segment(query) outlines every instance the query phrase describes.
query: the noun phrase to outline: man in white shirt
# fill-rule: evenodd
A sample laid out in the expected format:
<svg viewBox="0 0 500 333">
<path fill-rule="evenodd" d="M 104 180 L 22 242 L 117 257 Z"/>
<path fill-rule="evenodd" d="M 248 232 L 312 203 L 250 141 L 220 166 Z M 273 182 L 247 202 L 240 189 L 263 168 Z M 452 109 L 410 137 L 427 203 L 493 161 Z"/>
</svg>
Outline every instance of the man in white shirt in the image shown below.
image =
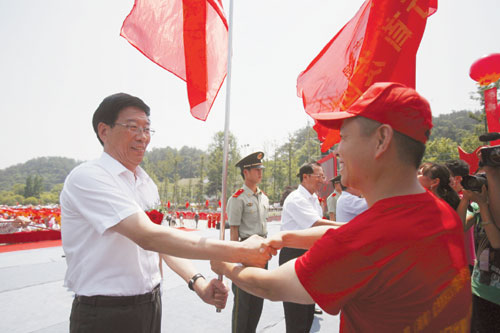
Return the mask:
<svg viewBox="0 0 500 333">
<path fill-rule="evenodd" d="M 361 197 L 361 192 L 351 187 L 344 187 L 342 193 L 339 197 L 337 201 L 337 221 L 348 222 L 369 208 L 365 199 Z"/>
<path fill-rule="evenodd" d="M 244 242 L 225 242 L 202 237 L 153 223 L 144 212 L 160 203 L 157 187 L 144 170 L 139 166 L 154 131 L 150 128 L 149 107 L 139 98 L 121 92 L 105 98 L 94 113 L 92 124 L 98 139 L 103 146 L 103 152 L 100 158 L 77 166 L 67 177 L 60 197 L 62 218 L 62 241 L 68 267 L 65 278 L 65 285 L 76 294 L 73 303 L 70 320 L 70 332 L 161 332 L 160 257 L 206 302 L 224 308 L 229 290 L 217 279 L 207 282 L 190 261 L 181 258 L 202 259 L 219 258 L 235 262 L 245 262 L 263 267 L 271 255 L 269 249 L 261 246 L 261 241 L 256 237 Z"/>
<path fill-rule="evenodd" d="M 310 162 L 301 166 L 298 176 L 301 182 L 297 189 L 289 194 L 284 201 L 282 215 L 282 231 L 289 230 L 302 230 L 321 225 L 334 226 L 342 225 L 322 218 L 322 210 L 317 193 L 324 184 L 325 178 L 323 170 L 320 164 L 316 162 Z M 285 315 L 286 333 L 297 332 L 309 332 L 313 321 L 315 305 L 311 303 L 307 305 L 287 302 L 283 302 Z M 304 254 L 306 250 L 285 247 L 281 249 L 279 257 L 279 264 L 281 265 Z"/>
</svg>

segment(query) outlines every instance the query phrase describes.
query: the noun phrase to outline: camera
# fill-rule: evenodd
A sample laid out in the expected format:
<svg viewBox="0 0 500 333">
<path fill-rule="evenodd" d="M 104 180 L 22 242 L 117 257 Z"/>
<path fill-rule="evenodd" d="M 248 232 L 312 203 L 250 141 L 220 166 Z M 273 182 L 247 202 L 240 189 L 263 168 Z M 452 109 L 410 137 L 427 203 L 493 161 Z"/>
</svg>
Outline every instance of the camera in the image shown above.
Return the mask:
<svg viewBox="0 0 500 333">
<path fill-rule="evenodd" d="M 487 147 L 482 148 L 479 150 L 481 159 L 480 158 L 479 165 L 480 167 L 487 166 L 497 167 L 500 166 L 500 145 L 495 146 Z"/>
<path fill-rule="evenodd" d="M 477 192 L 481 192 L 483 185 L 484 185 L 488 186 L 487 181 L 486 174 L 479 174 L 475 175 L 469 175 L 463 176 L 461 183 L 462 187 L 466 190 L 469 190 Z"/>
<path fill-rule="evenodd" d="M 479 150 L 481 158 L 479 162 L 479 167 L 488 166 L 496 167 L 500 166 L 500 145 L 496 145 L 498 146 L 484 147 Z M 479 136 L 479 140 L 483 142 L 487 142 L 496 140 L 500 140 L 500 133 L 496 132 L 490 132 Z"/>
</svg>

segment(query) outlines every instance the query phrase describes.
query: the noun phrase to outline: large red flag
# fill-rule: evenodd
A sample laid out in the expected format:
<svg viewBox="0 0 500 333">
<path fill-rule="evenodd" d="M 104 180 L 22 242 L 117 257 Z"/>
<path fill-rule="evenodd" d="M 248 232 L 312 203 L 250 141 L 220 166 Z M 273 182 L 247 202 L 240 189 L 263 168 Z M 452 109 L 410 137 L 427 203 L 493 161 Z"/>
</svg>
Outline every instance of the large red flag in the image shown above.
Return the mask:
<svg viewBox="0 0 500 333">
<path fill-rule="evenodd" d="M 123 23 L 121 35 L 148 58 L 160 66 L 186 81 L 191 113 L 197 119 L 206 120 L 214 101 L 226 75 L 228 26 L 223 12 L 221 0 L 135 0 L 134 7 Z"/>
<path fill-rule="evenodd" d="M 437 10 L 437 0 L 367 0 L 352 19 L 345 25 L 303 72 L 299 76 L 297 82 L 298 96 L 302 97 L 305 110 L 309 115 L 325 112 L 337 112 L 347 109 L 372 83 L 386 81 L 399 82 L 411 87 L 415 87 L 415 66 L 416 54 L 425 28 L 427 17 Z M 321 151 L 326 151 L 339 140 L 338 131 L 326 128 L 317 122 L 314 127 L 322 144 Z"/>
</svg>

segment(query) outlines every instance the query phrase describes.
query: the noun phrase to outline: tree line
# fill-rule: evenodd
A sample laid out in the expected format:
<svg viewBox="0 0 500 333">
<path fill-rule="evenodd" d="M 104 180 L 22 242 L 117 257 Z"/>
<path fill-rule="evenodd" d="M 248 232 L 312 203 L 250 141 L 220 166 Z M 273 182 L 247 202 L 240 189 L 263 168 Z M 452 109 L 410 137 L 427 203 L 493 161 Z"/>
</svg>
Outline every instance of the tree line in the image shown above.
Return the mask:
<svg viewBox="0 0 500 333">
<path fill-rule="evenodd" d="M 157 184 L 163 202 L 169 201 L 178 207 L 184 207 L 186 202 L 203 204 L 209 199 L 213 208 L 221 197 L 223 144 L 224 132 L 216 132 L 212 138 L 206 151 L 186 146 L 179 149 L 169 147 L 153 149 L 146 153 L 141 165 Z M 41 157 L 4 169 L 0 171 L 0 204 L 14 205 L 19 204 L 43 204 L 58 203 L 61 189 L 66 176 L 80 161 L 62 157 Z M 310 124 L 289 134 L 286 142 L 275 146 L 271 152 L 265 151 L 263 182 L 259 185 L 273 202 L 278 202 L 284 188 L 289 185 L 298 186 L 299 180 L 296 176 L 299 166 L 307 161 L 317 160 L 334 149 L 322 154 L 317 136 Z M 434 127 L 424 157 L 424 161 L 441 162 L 451 159 L 458 159 L 457 145 L 470 152 L 482 144 L 477 137 L 484 132 L 484 112 L 461 110 L 433 118 Z M 242 158 L 241 154 L 242 148 L 234 134 L 229 134 L 229 147 L 227 185 L 227 193 L 228 197 L 242 185 L 243 181 L 239 169 L 233 166 Z"/>
</svg>

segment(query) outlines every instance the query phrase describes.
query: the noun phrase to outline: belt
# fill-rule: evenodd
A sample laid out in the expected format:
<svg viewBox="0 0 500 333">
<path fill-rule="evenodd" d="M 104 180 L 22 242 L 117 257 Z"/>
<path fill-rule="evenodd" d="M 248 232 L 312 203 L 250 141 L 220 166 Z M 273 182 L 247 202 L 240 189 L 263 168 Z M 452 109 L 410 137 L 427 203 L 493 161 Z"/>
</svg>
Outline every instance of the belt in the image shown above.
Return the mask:
<svg viewBox="0 0 500 333">
<path fill-rule="evenodd" d="M 243 237 L 245 238 L 240 237 L 240 240 L 241 242 L 246 240 L 247 239 L 251 237 L 252 236 L 247 236 L 249 237 Z M 267 238 L 267 234 L 265 235 L 257 235 L 263 238 Z"/>
<path fill-rule="evenodd" d="M 149 303 L 155 300 L 159 296 L 160 292 L 160 284 L 158 284 L 152 291 L 144 294 L 139 295 L 125 296 L 103 296 L 105 295 L 86 296 L 76 295 L 75 298 L 78 302 L 85 304 L 96 306 L 106 306 L 127 305 L 131 305 Z"/>
</svg>

